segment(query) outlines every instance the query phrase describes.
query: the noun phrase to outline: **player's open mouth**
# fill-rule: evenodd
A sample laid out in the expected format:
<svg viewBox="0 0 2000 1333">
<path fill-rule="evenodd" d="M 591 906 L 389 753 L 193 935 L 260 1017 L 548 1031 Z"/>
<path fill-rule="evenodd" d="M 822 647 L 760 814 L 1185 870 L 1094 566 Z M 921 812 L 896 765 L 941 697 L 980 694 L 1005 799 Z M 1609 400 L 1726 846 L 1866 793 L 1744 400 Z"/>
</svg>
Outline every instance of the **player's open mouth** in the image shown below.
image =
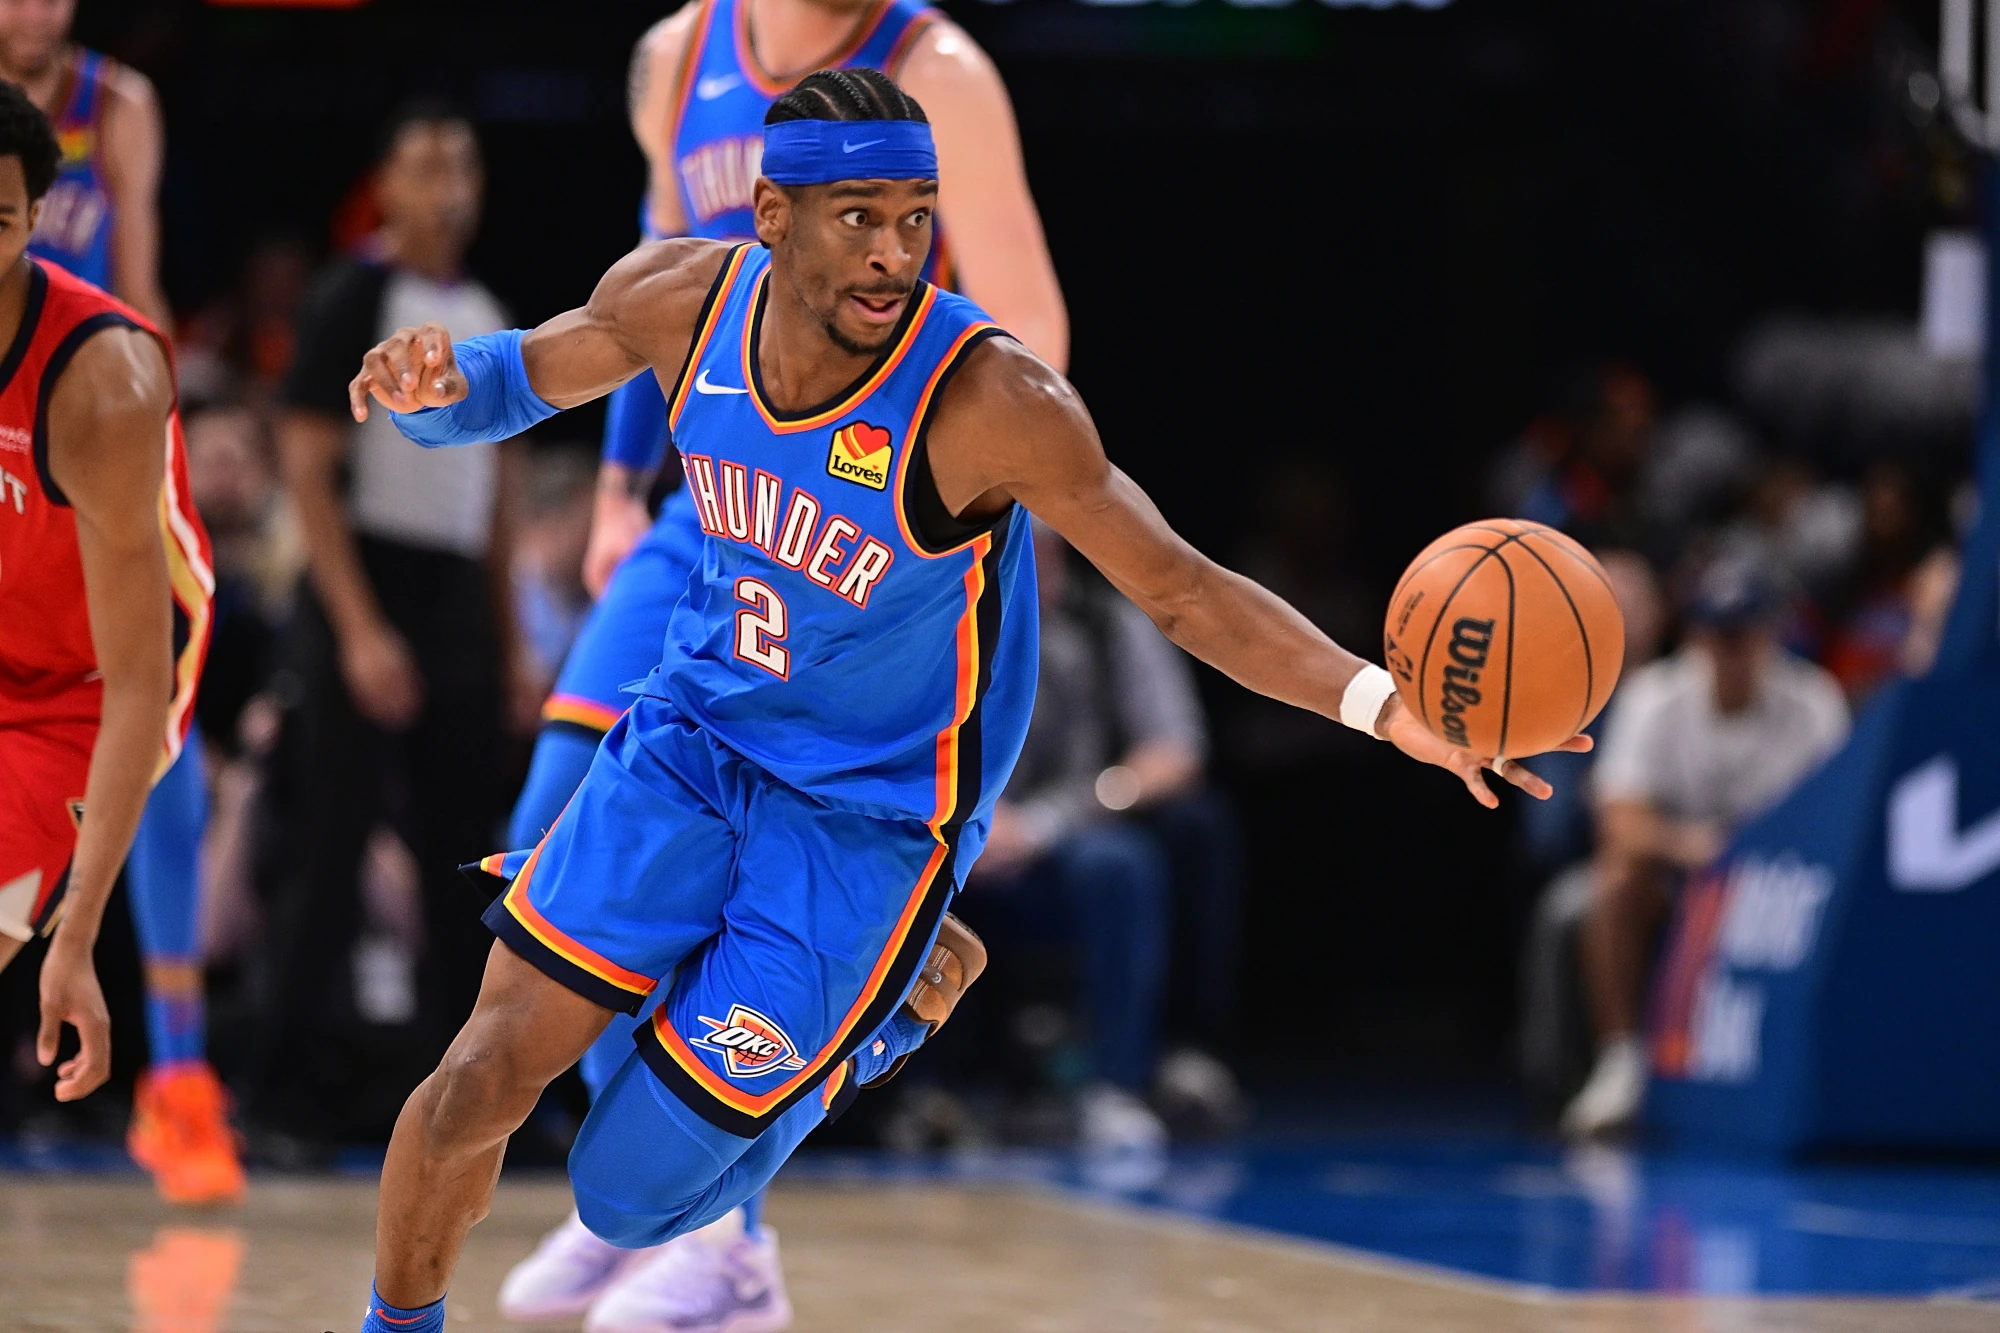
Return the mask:
<svg viewBox="0 0 2000 1333">
<path fill-rule="evenodd" d="M 851 294 L 851 299 L 860 309 L 863 318 L 875 323 L 888 323 L 898 318 L 907 299 L 907 293 L 888 296 L 857 294 Z"/>
</svg>

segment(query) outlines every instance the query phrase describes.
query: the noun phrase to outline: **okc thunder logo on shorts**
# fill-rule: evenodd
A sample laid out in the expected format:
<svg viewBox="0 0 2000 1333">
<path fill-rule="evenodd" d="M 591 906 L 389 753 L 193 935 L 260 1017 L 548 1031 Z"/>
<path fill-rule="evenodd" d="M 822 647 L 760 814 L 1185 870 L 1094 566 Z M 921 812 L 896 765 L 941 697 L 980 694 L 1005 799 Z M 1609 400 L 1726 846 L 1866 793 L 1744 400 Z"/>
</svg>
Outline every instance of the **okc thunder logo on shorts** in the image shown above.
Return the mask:
<svg viewBox="0 0 2000 1333">
<path fill-rule="evenodd" d="M 796 1071 L 806 1067 L 806 1061 L 798 1056 L 791 1040 L 775 1022 L 747 1006 L 735 1004 L 724 1022 L 700 1015 L 698 1020 L 711 1030 L 705 1035 L 691 1038 L 692 1047 L 723 1054 L 727 1074 L 732 1077 L 756 1077 L 782 1071 Z"/>
</svg>

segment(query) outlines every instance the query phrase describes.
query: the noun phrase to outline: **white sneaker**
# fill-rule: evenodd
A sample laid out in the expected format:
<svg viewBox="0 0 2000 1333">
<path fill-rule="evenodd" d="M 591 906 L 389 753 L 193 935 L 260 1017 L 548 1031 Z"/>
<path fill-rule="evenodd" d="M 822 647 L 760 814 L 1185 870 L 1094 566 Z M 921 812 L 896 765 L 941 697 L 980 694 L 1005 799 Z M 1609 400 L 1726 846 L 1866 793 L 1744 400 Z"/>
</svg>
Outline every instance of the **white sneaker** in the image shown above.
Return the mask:
<svg viewBox="0 0 2000 1333">
<path fill-rule="evenodd" d="M 1643 1100 L 1648 1074 L 1648 1061 L 1643 1041 L 1634 1035 L 1615 1040 L 1604 1048 L 1588 1081 L 1562 1114 L 1561 1129 L 1570 1137 L 1592 1137 L 1616 1133 L 1630 1127 L 1636 1119 Z"/>
<path fill-rule="evenodd" d="M 498 1298 L 499 1313 L 509 1321 L 532 1322 L 569 1319 L 583 1314 L 622 1274 L 657 1250 L 628 1251 L 613 1246 L 590 1233 L 574 1210 L 563 1224 L 546 1235 L 534 1253 L 514 1267 L 503 1282 Z"/>
<path fill-rule="evenodd" d="M 790 1326 L 793 1314 L 784 1286 L 775 1230 L 763 1227 L 719 1242 L 697 1233 L 675 1239 L 620 1279 L 589 1309 L 584 1333 L 775 1333 Z"/>
<path fill-rule="evenodd" d="M 1079 1104 L 1079 1136 L 1082 1146 L 1092 1150 L 1126 1152 L 1159 1152 L 1167 1146 L 1170 1136 L 1164 1122 L 1139 1098 L 1107 1082 L 1089 1085 L 1082 1093 Z"/>
</svg>

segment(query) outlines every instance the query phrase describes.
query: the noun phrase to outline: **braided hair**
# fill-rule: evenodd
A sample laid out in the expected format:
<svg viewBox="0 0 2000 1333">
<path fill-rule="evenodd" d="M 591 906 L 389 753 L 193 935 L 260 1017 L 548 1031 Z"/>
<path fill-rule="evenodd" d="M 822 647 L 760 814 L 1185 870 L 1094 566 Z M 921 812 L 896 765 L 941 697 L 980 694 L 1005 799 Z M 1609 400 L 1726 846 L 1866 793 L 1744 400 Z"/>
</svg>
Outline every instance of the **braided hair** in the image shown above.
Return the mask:
<svg viewBox="0 0 2000 1333">
<path fill-rule="evenodd" d="M 820 70 L 808 75 L 772 104 L 763 122 L 767 125 L 800 120 L 814 120 L 846 122 L 895 120 L 929 123 L 923 108 L 884 73 L 869 67 Z"/>
</svg>

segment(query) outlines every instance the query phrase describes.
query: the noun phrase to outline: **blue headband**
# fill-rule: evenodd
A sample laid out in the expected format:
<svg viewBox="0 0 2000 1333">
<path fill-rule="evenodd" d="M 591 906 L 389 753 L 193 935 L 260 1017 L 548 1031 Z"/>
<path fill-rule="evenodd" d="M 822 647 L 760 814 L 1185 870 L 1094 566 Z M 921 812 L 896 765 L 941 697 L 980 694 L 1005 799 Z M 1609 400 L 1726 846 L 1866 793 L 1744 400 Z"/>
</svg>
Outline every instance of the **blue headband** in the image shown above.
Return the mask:
<svg viewBox="0 0 2000 1333">
<path fill-rule="evenodd" d="M 825 184 L 849 180 L 935 179 L 938 173 L 931 127 L 926 123 L 905 120 L 831 121 L 800 119 L 765 126 L 761 173 L 777 184 L 791 186 Z"/>
</svg>

